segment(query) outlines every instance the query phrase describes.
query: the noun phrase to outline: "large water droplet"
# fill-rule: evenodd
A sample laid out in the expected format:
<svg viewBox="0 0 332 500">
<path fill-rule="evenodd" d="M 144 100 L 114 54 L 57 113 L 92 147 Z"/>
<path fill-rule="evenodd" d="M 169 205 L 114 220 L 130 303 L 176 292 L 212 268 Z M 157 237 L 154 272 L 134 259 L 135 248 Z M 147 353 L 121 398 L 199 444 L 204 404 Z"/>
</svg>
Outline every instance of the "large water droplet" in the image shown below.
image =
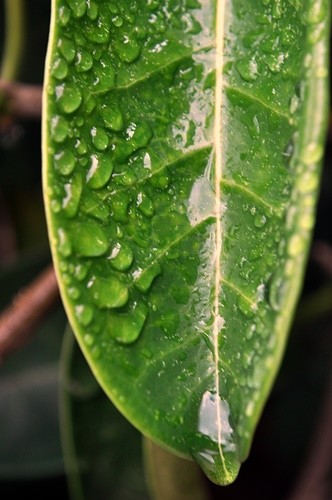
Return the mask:
<svg viewBox="0 0 332 500">
<path fill-rule="evenodd" d="M 238 71 L 243 80 L 250 82 L 256 80 L 256 79 L 258 75 L 258 66 L 256 60 L 252 58 L 246 58 L 239 60 L 236 64 L 236 68 Z"/>
<path fill-rule="evenodd" d="M 90 53 L 84 50 L 80 49 L 76 54 L 75 67 L 76 71 L 80 72 L 84 72 L 88 71 L 92 68 L 93 64 L 93 59 Z"/>
<path fill-rule="evenodd" d="M 68 72 L 68 67 L 67 63 L 64 59 L 59 57 L 60 58 L 56 58 L 52 66 L 51 72 L 52 76 L 59 80 L 62 80 L 67 76 Z"/>
<path fill-rule="evenodd" d="M 117 242 L 113 247 L 112 251 L 108 259 L 113 268 L 117 270 L 122 271 L 127 270 L 131 265 L 133 261 L 134 256 L 132 250 L 127 243 L 123 242 Z"/>
<path fill-rule="evenodd" d="M 57 232 L 57 237 L 58 241 L 57 242 L 57 248 L 59 253 L 64 257 L 68 257 L 71 255 L 72 249 L 70 241 L 67 234 L 65 230 L 61 228 L 59 228 Z"/>
<path fill-rule="evenodd" d="M 106 278 L 98 276 L 91 279 L 88 284 L 88 288 L 92 295 L 94 301 L 97 306 L 102 309 L 107 308 L 116 308 L 124 306 L 127 303 L 129 295 L 128 292 L 128 288 L 120 281 L 114 276 L 110 276 Z"/>
<path fill-rule="evenodd" d="M 62 26 L 66 26 L 68 23 L 70 19 L 71 15 L 70 10 L 65 6 L 61 6 L 59 9 L 58 14 L 59 24 Z"/>
<path fill-rule="evenodd" d="M 86 26 L 85 33 L 88 39 L 93 42 L 100 44 L 104 44 L 109 40 L 110 34 L 110 24 L 107 16 L 100 15 L 94 23 L 90 23 Z"/>
<path fill-rule="evenodd" d="M 60 38 L 58 42 L 58 47 L 60 52 L 67 61 L 67 62 L 71 63 L 74 59 L 76 54 L 75 46 L 74 45 L 71 41 L 66 38 Z"/>
<path fill-rule="evenodd" d="M 59 143 L 63 142 L 67 137 L 69 130 L 69 125 L 67 121 L 61 116 L 54 116 L 51 120 L 51 126 L 50 130 L 52 139 L 56 142 Z"/>
<path fill-rule="evenodd" d="M 78 210 L 80 200 L 82 191 L 82 179 L 80 174 L 76 174 L 71 178 L 70 182 L 64 184 L 65 196 L 62 201 L 62 206 L 64 214 L 68 217 L 72 217 L 75 216 Z"/>
<path fill-rule="evenodd" d="M 124 121 L 122 113 L 120 107 L 116 104 L 110 104 L 108 105 L 103 105 L 101 109 L 101 115 L 104 122 L 105 126 L 111 130 L 118 132 L 124 129 Z"/>
<path fill-rule="evenodd" d="M 57 102 L 60 108 L 63 112 L 68 114 L 76 111 L 79 107 L 82 101 L 82 96 L 80 90 L 77 88 L 63 84 L 58 86 L 55 88 L 56 94 Z"/>
<path fill-rule="evenodd" d="M 86 180 L 88 185 L 94 189 L 98 189 L 104 186 L 109 180 L 113 170 L 113 163 L 110 157 L 102 154 L 96 155 L 91 155 L 91 164 L 87 174 Z"/>
<path fill-rule="evenodd" d="M 76 162 L 74 155 L 68 150 L 64 150 L 66 151 L 61 151 L 58 153 L 54 155 L 54 165 L 56 170 L 62 175 L 69 176 L 75 168 Z"/>
<path fill-rule="evenodd" d="M 86 10 L 87 4 L 86 0 L 67 0 L 67 2 L 69 5 L 69 6 L 73 13 L 74 17 L 79 18 L 81 17 L 85 14 Z"/>
<path fill-rule="evenodd" d="M 228 403 L 224 400 L 222 400 L 220 396 L 209 391 L 206 391 L 203 395 L 199 412 L 199 425 L 198 429 L 200 433 L 206 435 L 214 441 L 224 446 L 226 451 L 234 451 L 235 447 L 232 438 L 233 430 L 229 422 L 230 409 Z"/>
<path fill-rule="evenodd" d="M 141 49 L 140 45 L 132 34 L 130 35 L 123 35 L 122 38 L 118 38 L 114 39 L 113 45 L 116 52 L 119 57 L 123 62 L 130 63 L 134 62 L 140 55 Z"/>
<path fill-rule="evenodd" d="M 108 146 L 109 144 L 109 140 L 108 135 L 103 129 L 94 127 L 91 130 L 92 142 L 96 149 L 100 151 L 104 151 Z"/>
<path fill-rule="evenodd" d="M 77 254 L 86 257 L 93 257 L 102 255 L 107 252 L 109 245 L 108 239 L 102 227 L 96 222 L 91 220 L 92 221 L 84 221 L 84 224 L 75 224 L 72 229 L 73 240 L 72 243 Z"/>
<path fill-rule="evenodd" d="M 108 330 L 111 336 L 116 339 L 119 343 L 130 344 L 137 340 L 142 330 L 148 314 L 148 310 L 145 304 L 141 303 L 135 303 L 133 308 L 129 313 L 117 314 L 111 313 L 109 320 Z"/>
</svg>

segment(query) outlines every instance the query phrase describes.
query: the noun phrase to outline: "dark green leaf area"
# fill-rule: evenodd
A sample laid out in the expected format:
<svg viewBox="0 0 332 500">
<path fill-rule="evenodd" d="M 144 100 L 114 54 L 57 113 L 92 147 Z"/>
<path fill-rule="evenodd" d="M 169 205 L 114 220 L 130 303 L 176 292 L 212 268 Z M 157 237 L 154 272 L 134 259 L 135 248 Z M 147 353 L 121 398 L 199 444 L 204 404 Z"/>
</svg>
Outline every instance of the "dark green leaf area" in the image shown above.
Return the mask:
<svg viewBox="0 0 332 500">
<path fill-rule="evenodd" d="M 67 311 L 79 341 L 105 391 L 126 416 L 143 432 L 168 448 L 186 456 L 194 456 L 214 481 L 227 484 L 235 478 L 241 461 L 246 458 L 256 423 L 277 369 L 299 289 L 312 226 L 325 121 L 324 106 L 326 79 L 327 2 L 262 2 L 238 0 L 231 2 L 196 2 L 181 0 L 167 2 L 56 0 L 50 54 L 45 138 L 47 142 L 46 198 L 53 251 Z"/>
</svg>

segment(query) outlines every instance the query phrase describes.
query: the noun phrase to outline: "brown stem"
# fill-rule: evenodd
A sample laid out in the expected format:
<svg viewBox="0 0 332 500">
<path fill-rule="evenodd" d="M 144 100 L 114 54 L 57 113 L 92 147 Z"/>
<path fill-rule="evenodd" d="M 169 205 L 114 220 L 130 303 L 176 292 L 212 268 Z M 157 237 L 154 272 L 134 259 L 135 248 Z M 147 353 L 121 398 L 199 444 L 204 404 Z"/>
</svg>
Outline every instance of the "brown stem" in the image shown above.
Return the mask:
<svg viewBox="0 0 332 500">
<path fill-rule="evenodd" d="M 314 244 L 311 255 L 313 260 L 317 262 L 326 273 L 332 278 L 332 247 L 328 244 L 322 241 L 318 241 Z"/>
<path fill-rule="evenodd" d="M 27 287 L 16 296 L 11 304 L 0 316 L 0 361 L 27 341 L 32 333 L 58 299 L 59 295 L 58 287 L 53 267 L 49 266 Z"/>
<path fill-rule="evenodd" d="M 40 118 L 42 106 L 42 87 L 38 85 L 30 85 L 19 83 L 0 80 L 0 93 L 4 94 L 5 104 L 5 110 L 10 114 L 18 118 Z"/>
</svg>

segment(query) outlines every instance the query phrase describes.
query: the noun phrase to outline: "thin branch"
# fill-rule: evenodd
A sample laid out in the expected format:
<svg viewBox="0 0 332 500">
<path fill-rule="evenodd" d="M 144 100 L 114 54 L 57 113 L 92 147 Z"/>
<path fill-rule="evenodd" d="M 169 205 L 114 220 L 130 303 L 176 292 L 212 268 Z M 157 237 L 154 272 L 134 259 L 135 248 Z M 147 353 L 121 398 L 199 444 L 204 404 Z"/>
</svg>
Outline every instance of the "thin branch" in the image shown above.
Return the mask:
<svg viewBox="0 0 332 500">
<path fill-rule="evenodd" d="M 0 316 L 0 361 L 12 352 L 22 346 L 30 337 L 33 332 L 59 298 L 59 294 L 58 287 L 53 267 L 49 266 L 27 287 L 16 296 L 12 303 Z"/>
<path fill-rule="evenodd" d="M 5 112 L 18 118 L 40 118 L 42 107 L 42 87 L 38 85 L 30 85 L 2 80 L 0 80 L 0 94 L 3 94 Z"/>
</svg>

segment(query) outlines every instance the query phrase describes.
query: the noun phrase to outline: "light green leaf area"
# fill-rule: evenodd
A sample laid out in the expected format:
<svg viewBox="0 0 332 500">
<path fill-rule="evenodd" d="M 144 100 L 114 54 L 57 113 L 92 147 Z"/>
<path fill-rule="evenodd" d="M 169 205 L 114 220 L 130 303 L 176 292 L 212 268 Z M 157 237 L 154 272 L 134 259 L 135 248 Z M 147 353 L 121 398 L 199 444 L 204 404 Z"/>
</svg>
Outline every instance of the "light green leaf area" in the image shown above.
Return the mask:
<svg viewBox="0 0 332 500">
<path fill-rule="evenodd" d="M 328 0 L 279 1 L 235 0 L 223 1 L 173 0 L 157 1 L 55 0 L 46 73 L 44 108 L 44 188 L 51 243 L 64 303 L 72 326 L 97 379 L 120 410 L 144 434 L 178 455 L 193 457 L 213 481 L 226 485 L 236 477 L 240 463 L 247 457 L 255 427 L 277 370 L 300 287 L 313 221 L 326 121 L 327 58 L 329 11 Z"/>
</svg>

